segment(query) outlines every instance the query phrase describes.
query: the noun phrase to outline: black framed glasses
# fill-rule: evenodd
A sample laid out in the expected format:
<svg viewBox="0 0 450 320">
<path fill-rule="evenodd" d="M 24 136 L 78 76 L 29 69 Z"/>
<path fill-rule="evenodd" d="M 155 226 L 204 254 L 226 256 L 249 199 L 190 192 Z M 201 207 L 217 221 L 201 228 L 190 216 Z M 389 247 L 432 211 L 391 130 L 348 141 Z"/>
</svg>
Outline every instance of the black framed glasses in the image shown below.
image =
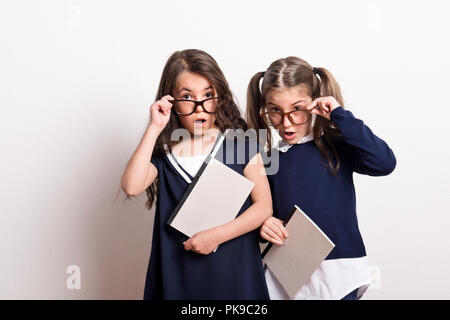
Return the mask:
<svg viewBox="0 0 450 320">
<path fill-rule="evenodd" d="M 180 99 L 168 100 L 171 102 L 176 113 L 181 116 L 186 116 L 190 115 L 194 112 L 199 104 L 207 114 L 213 114 L 217 113 L 217 101 L 220 97 L 217 96 L 215 97 L 208 98 L 201 101 L 191 100 Z"/>
<path fill-rule="evenodd" d="M 283 121 L 285 116 L 287 116 L 291 123 L 298 125 L 304 124 L 308 122 L 311 118 L 311 112 L 305 108 L 304 109 L 294 110 L 289 112 L 277 111 L 261 112 L 260 115 L 263 119 L 268 125 L 272 125 L 274 127 L 279 126 Z"/>
</svg>

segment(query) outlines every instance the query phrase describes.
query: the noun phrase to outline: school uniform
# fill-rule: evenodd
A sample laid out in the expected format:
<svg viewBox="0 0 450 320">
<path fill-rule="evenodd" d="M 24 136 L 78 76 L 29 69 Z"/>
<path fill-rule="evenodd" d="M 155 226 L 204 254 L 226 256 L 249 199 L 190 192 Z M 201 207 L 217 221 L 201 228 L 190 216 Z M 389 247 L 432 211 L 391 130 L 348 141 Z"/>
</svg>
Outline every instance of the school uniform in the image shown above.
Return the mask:
<svg viewBox="0 0 450 320">
<path fill-rule="evenodd" d="M 341 299 L 357 289 L 357 298 L 359 298 L 371 283 L 371 272 L 368 264 L 365 247 L 359 230 L 356 212 L 356 203 L 353 172 L 374 176 L 382 176 L 391 173 L 396 165 L 396 159 L 392 151 L 386 143 L 375 135 L 362 121 L 354 117 L 350 111 L 338 107 L 331 112 L 331 121 L 339 127 L 342 137 L 334 142 L 341 164 L 336 176 L 332 175 L 326 161 L 315 144 L 312 134 L 305 136 L 298 144 L 290 145 L 282 141 L 275 147 L 279 152 L 279 169 L 277 173 L 268 177 L 272 193 L 274 216 L 284 221 L 294 204 L 298 205 L 324 232 L 334 242 L 335 247 L 312 275 L 308 282 L 299 291 L 293 299 Z M 290 299 L 272 272 L 267 267 L 265 273 L 271 299 Z"/>
<path fill-rule="evenodd" d="M 260 300 L 269 298 L 259 248 L 258 236 L 259 230 L 257 229 L 221 244 L 216 251 L 208 255 L 199 254 L 192 251 L 186 251 L 182 243 L 189 238 L 168 225 L 167 221 L 188 187 L 196 177 L 192 175 L 201 166 L 195 161 L 186 171 L 172 153 L 168 153 L 162 156 L 153 156 L 151 160 L 158 170 L 159 181 L 151 252 L 145 286 L 144 299 L 239 299 Z M 251 151 L 256 148 L 250 147 L 251 142 L 248 138 L 237 141 L 225 138 L 219 133 L 214 150 L 214 158 L 242 175 L 245 167 L 256 153 Z M 238 216 L 251 206 L 252 202 L 249 196 L 237 214 Z M 214 208 L 211 208 L 211 214 L 214 214 Z M 227 183 L 222 180 L 217 183 Z"/>
</svg>

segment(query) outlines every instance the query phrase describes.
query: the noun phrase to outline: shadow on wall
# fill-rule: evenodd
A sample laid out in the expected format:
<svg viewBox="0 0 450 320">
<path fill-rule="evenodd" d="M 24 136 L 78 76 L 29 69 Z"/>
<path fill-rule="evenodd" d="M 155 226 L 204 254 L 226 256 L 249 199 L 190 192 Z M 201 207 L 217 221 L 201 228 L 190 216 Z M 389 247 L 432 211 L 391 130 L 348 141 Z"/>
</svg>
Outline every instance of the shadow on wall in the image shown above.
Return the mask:
<svg viewBox="0 0 450 320">
<path fill-rule="evenodd" d="M 83 202 L 86 207 L 78 209 L 83 215 L 83 219 L 76 220 L 80 233 L 80 245 L 72 244 L 79 251 L 78 255 L 73 255 L 80 261 L 81 279 L 81 290 L 74 289 L 70 290 L 69 299 L 143 299 L 145 280 L 150 253 L 155 207 L 148 211 L 145 205 L 147 198 L 145 191 L 139 196 L 126 200 L 126 194 L 120 189 L 120 182 L 126 163 L 131 155 L 130 149 L 136 148 L 118 137 L 110 136 L 109 145 L 105 145 L 107 141 L 99 141 L 102 151 L 78 162 L 87 162 L 81 165 L 95 175 L 90 177 L 90 185 L 86 185 L 87 190 L 83 190 L 79 200 Z M 111 132 L 109 127 L 106 132 Z"/>
<path fill-rule="evenodd" d="M 129 116 L 130 108 L 122 107 L 129 105 L 131 101 L 122 101 L 117 111 L 125 113 L 106 119 L 105 127 L 102 131 L 109 134 L 102 137 L 100 143 L 103 149 L 102 154 L 98 155 L 96 168 L 103 172 L 98 179 L 108 191 L 104 199 L 96 202 L 100 205 L 89 209 L 96 218 L 88 223 L 90 243 L 97 243 L 94 250 L 87 248 L 91 255 L 88 260 L 92 269 L 85 276 L 85 280 L 95 284 L 89 291 L 89 299 L 143 299 L 145 280 L 150 253 L 155 209 L 155 204 L 150 211 L 145 205 L 147 199 L 146 192 L 127 200 L 126 195 L 120 186 L 122 174 L 144 131 L 147 119 L 143 124 L 142 132 L 136 132 L 135 118 Z M 113 167 L 103 168 L 106 162 L 110 163 Z"/>
<path fill-rule="evenodd" d="M 154 205 L 150 211 L 145 206 L 147 199 L 145 191 L 137 197 L 127 200 L 125 193 L 121 190 L 115 200 L 109 213 L 111 220 L 109 241 L 103 244 L 105 249 L 100 254 L 100 259 L 97 260 L 97 278 L 99 282 L 97 293 L 100 298 L 111 299 L 143 299 L 145 279 L 150 255 L 155 209 Z M 91 234 L 95 237 L 98 231 L 102 232 L 103 226 L 101 222 L 91 229 Z"/>
</svg>

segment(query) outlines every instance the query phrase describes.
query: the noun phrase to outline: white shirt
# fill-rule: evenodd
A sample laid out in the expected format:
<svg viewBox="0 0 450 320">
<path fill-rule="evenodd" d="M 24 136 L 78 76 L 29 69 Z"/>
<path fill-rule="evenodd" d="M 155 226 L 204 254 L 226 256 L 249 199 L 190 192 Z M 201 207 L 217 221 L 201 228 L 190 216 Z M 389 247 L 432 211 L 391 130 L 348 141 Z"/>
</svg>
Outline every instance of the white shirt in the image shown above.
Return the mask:
<svg viewBox="0 0 450 320">
<path fill-rule="evenodd" d="M 324 260 L 314 272 L 308 282 L 303 285 L 293 298 L 289 297 L 270 269 L 266 265 L 265 274 L 266 280 L 270 297 L 273 300 L 308 300 L 341 299 L 359 287 L 357 298 L 360 298 L 365 291 L 374 281 L 371 270 L 366 256 L 358 258 L 345 258 Z M 282 152 L 287 152 L 292 145 L 280 140 L 275 148 Z M 313 140 L 313 132 L 304 136 L 297 144 L 301 144 Z"/>
<path fill-rule="evenodd" d="M 178 162 L 181 166 L 184 169 L 193 177 L 195 177 L 198 171 L 202 165 L 208 154 L 202 154 L 204 155 L 200 155 L 185 157 L 176 157 L 176 158 Z"/>
<path fill-rule="evenodd" d="M 279 144 L 275 147 L 280 151 L 285 152 L 293 145 L 287 143 L 282 140 L 281 140 L 277 143 Z M 300 139 L 296 144 L 301 144 L 314 140 L 313 132 L 311 132 Z"/>
</svg>

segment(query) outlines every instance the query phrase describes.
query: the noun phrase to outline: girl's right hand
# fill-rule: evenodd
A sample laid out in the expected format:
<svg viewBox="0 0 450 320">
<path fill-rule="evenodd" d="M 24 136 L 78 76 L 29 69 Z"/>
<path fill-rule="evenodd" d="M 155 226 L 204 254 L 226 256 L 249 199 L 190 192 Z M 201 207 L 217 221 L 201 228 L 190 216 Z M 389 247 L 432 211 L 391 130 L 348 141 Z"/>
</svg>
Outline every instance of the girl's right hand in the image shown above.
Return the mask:
<svg viewBox="0 0 450 320">
<path fill-rule="evenodd" d="M 171 95 L 166 95 L 159 100 L 153 103 L 150 107 L 150 125 L 155 127 L 162 131 L 169 121 L 171 115 L 171 111 L 172 105 L 169 101 L 174 99 Z"/>
<path fill-rule="evenodd" d="M 270 217 L 264 222 L 260 229 L 260 234 L 262 238 L 271 242 L 278 245 L 282 245 L 287 237 L 288 235 L 287 231 L 283 225 L 283 221 L 274 217 Z"/>
</svg>

